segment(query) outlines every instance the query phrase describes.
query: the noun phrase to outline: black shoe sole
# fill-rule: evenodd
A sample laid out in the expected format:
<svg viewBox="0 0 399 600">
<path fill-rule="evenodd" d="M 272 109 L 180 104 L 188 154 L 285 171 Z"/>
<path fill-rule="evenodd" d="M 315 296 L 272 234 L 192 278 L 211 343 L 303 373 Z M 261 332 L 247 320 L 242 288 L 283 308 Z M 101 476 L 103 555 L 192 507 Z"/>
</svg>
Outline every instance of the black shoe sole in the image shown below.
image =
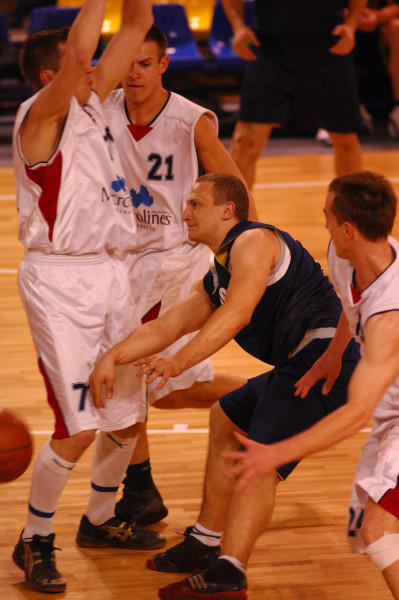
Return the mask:
<svg viewBox="0 0 399 600">
<path fill-rule="evenodd" d="M 25 579 L 25 583 L 24 584 L 27 588 L 44 593 L 60 593 L 64 592 L 66 588 L 66 584 L 61 585 L 50 588 L 46 587 L 34 582 Z M 13 561 L 17 567 L 23 571 L 25 571 L 23 560 L 20 560 L 15 548 L 12 557 Z"/>
<path fill-rule="evenodd" d="M 66 588 L 66 584 L 62 586 L 55 586 L 51 588 L 47 588 L 34 583 L 30 581 L 26 581 L 25 583 L 25 587 L 32 590 L 44 593 L 60 593 L 65 592 Z"/>
</svg>

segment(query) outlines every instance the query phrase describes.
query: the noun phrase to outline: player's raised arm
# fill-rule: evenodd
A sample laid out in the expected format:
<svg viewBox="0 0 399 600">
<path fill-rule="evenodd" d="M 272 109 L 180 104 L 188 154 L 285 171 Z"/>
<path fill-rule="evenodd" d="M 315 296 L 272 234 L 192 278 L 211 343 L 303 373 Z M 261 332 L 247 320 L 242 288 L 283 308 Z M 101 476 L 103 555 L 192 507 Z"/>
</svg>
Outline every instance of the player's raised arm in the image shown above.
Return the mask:
<svg viewBox="0 0 399 600">
<path fill-rule="evenodd" d="M 198 154 L 199 161 L 206 173 L 213 173 L 220 172 L 233 174 L 239 178 L 244 184 L 247 189 L 249 200 L 249 212 L 248 216 L 249 220 L 257 221 L 257 212 L 251 192 L 248 189 L 244 179 L 236 164 L 227 150 L 221 142 L 208 116 L 205 114 L 200 117 L 195 127 L 194 134 L 195 143 Z"/>
<path fill-rule="evenodd" d="M 106 0 L 87 0 L 77 16 L 68 34 L 66 41 L 60 40 L 58 47 L 52 49 L 53 57 L 52 68 L 41 68 L 40 61 L 34 54 L 35 50 L 29 37 L 23 53 L 32 55 L 29 60 L 37 61 L 38 77 L 36 88 L 41 90 L 27 115 L 21 128 L 20 138 L 22 151 L 27 161 L 31 165 L 48 160 L 57 146 L 63 129 L 65 119 L 69 109 L 71 98 L 79 92 L 88 97 L 91 87 L 91 70 L 90 61 L 97 46 L 105 11 Z M 83 89 L 86 85 L 87 91 Z"/>
<path fill-rule="evenodd" d="M 146 34 L 153 22 L 153 18 L 150 0 L 124 0 L 122 8 L 121 26 L 117 32 L 113 37 L 102 55 L 98 64 L 94 70 L 94 88 L 99 95 L 102 102 L 120 82 L 122 78 L 126 73 L 133 59 L 138 53 L 143 42 Z"/>
</svg>

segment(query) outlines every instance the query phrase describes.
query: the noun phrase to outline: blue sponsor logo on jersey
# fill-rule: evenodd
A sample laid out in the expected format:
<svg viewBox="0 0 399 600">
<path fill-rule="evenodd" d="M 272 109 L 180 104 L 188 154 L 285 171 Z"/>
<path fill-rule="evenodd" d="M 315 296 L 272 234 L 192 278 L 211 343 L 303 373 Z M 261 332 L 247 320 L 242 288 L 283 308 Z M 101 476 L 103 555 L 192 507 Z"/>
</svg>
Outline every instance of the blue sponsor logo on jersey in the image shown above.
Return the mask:
<svg viewBox="0 0 399 600">
<path fill-rule="evenodd" d="M 133 189 L 130 190 L 130 195 L 133 207 L 138 208 L 142 204 L 147 207 L 151 206 L 154 202 L 153 197 L 149 194 L 148 190 L 145 186 L 141 185 L 138 193 Z"/>
<path fill-rule="evenodd" d="M 118 175 L 117 174 L 117 179 L 111 182 L 111 186 L 112 190 L 118 192 L 124 190 L 122 191 L 126 191 L 125 180 L 126 179 L 122 177 Z"/>
</svg>

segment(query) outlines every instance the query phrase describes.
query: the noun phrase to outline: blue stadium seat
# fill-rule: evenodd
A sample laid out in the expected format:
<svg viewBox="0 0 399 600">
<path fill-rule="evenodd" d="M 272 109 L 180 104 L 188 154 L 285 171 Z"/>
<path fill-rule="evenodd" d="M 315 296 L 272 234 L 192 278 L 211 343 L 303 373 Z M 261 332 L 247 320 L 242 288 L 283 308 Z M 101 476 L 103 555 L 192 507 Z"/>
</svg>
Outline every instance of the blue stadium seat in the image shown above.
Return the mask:
<svg viewBox="0 0 399 600">
<path fill-rule="evenodd" d="M 11 48 L 11 44 L 9 34 L 8 26 L 7 21 L 5 15 L 1 9 L 0 12 L 0 42 L 5 46 L 3 47 Z"/>
<path fill-rule="evenodd" d="M 215 4 L 208 43 L 210 52 L 218 67 L 226 69 L 239 69 L 244 67 L 245 60 L 239 57 L 232 48 L 233 32 L 229 22 L 225 14 L 220 0 Z M 254 25 L 255 15 L 255 0 L 245 0 L 244 5 L 244 21 L 249 26 Z"/>
<path fill-rule="evenodd" d="M 28 35 L 39 31 L 61 27 L 65 25 L 71 25 L 76 17 L 81 7 L 63 7 L 51 6 L 45 7 L 38 7 L 32 10 L 28 28 Z"/>
<path fill-rule="evenodd" d="M 57 28 L 67 25 L 71 26 L 81 7 L 67 7 L 49 6 L 47 7 L 39 7 L 32 10 L 29 23 L 28 30 L 29 35 L 43 30 Z M 100 37 L 98 46 L 91 64 L 95 64 L 98 60 L 105 47 L 103 39 Z"/>
<path fill-rule="evenodd" d="M 204 58 L 198 49 L 194 36 L 190 29 L 184 7 L 180 4 L 175 3 L 161 4 L 156 3 L 152 6 L 154 18 L 154 23 L 163 30 L 167 38 L 168 46 L 167 53 L 170 59 L 169 72 L 181 72 L 198 71 L 203 69 L 205 63 Z"/>
<path fill-rule="evenodd" d="M 0 9 L 0 118 L 6 121 L 11 117 L 5 116 L 9 114 L 13 116 L 18 105 L 32 94 L 32 89 L 29 84 L 25 83 L 21 74 L 18 63 L 18 50 L 12 43 L 10 38 L 8 24 L 4 13 Z"/>
</svg>

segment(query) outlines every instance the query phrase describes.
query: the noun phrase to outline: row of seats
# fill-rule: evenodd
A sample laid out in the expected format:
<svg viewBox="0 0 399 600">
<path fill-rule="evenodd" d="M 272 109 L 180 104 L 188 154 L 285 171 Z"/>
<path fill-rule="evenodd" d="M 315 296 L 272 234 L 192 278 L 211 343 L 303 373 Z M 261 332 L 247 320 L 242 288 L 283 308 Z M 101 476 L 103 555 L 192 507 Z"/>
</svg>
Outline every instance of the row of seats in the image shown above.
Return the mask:
<svg viewBox="0 0 399 600">
<path fill-rule="evenodd" d="M 203 95 L 223 122 L 224 112 L 217 101 L 212 99 L 212 91 L 238 91 L 240 83 L 240 72 L 245 62 L 238 57 L 232 48 L 232 31 L 221 4 L 218 0 L 214 7 L 210 32 L 206 48 L 201 52 L 189 26 L 185 10 L 181 3 L 153 3 L 154 22 L 165 32 L 168 43 L 168 53 L 170 60 L 168 72 L 174 81 L 169 81 L 170 88 L 185 94 Z M 31 86 L 24 82 L 18 67 L 18 49 L 11 44 L 5 15 L 0 11 L 0 110 L 3 115 L 13 115 L 18 105 L 32 94 Z M 71 24 L 81 7 L 67 7 L 53 6 L 36 8 L 32 11 L 28 29 L 29 34 L 41 30 Z M 250 25 L 254 19 L 254 0 L 245 0 L 245 20 Z M 201 71 L 205 73 L 207 84 L 199 90 L 195 78 L 181 77 L 182 74 L 198 73 L 202 79 Z M 104 41 L 101 37 L 94 59 L 98 58 L 105 46 Z M 228 76 L 228 82 L 222 74 L 227 71 L 233 73 L 233 77 Z M 227 124 L 230 128 L 230 115 Z"/>
<path fill-rule="evenodd" d="M 186 13 L 190 28 L 194 35 L 196 40 L 203 42 L 207 41 L 211 23 L 215 2 L 215 0 L 152 0 L 152 4 L 162 2 L 163 4 L 178 2 L 183 5 Z M 120 25 L 120 17 L 123 0 L 109 0 L 106 5 L 105 14 L 102 30 L 103 36 L 107 41 L 118 29 Z M 57 6 L 82 6 L 86 0 L 56 0 Z"/>
<path fill-rule="evenodd" d="M 153 7 L 154 21 L 165 33 L 168 41 L 168 53 L 170 60 L 169 72 L 187 72 L 204 70 L 207 58 L 200 51 L 192 31 L 190 29 L 184 6 L 179 3 L 154 3 Z M 208 48 L 209 56 L 216 66 L 225 69 L 239 69 L 243 67 L 244 62 L 234 51 L 232 47 L 232 30 L 223 10 L 222 4 L 218 0 L 214 7 L 208 42 Z M 28 33 L 71 24 L 79 11 L 80 7 L 69 7 L 53 6 L 51 7 L 42 7 L 34 9 L 31 14 Z M 254 0 L 245 0 L 244 7 L 244 17 L 247 24 L 252 25 L 254 20 Z M 97 52 L 101 52 L 101 44 Z"/>
</svg>

